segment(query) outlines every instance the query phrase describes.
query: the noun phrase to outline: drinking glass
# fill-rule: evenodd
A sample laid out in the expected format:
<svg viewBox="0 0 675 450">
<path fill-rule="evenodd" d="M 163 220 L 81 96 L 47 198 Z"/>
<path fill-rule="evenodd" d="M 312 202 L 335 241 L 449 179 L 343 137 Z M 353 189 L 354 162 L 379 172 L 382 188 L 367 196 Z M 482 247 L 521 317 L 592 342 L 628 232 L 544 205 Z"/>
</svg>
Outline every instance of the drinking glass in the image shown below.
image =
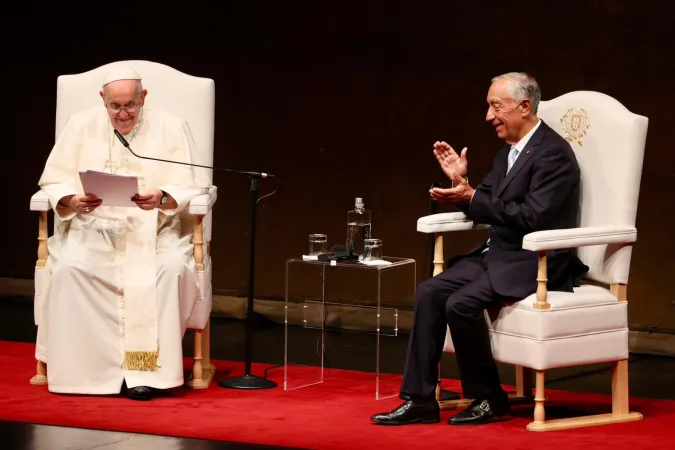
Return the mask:
<svg viewBox="0 0 675 450">
<path fill-rule="evenodd" d="M 377 261 L 382 259 L 382 239 L 365 239 L 364 242 L 363 261 Z"/>
<path fill-rule="evenodd" d="M 309 234 L 309 254 L 310 256 L 314 255 L 318 255 L 322 253 L 326 253 L 327 249 L 327 235 L 323 234 Z"/>
</svg>

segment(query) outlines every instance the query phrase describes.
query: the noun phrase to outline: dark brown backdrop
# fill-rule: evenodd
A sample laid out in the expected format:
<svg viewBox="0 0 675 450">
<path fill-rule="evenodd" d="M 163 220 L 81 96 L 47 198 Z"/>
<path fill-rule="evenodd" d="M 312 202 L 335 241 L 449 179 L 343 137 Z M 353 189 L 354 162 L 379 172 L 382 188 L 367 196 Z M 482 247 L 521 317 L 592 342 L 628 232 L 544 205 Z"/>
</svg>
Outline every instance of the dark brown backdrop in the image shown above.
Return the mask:
<svg viewBox="0 0 675 450">
<path fill-rule="evenodd" d="M 416 219 L 427 211 L 429 183 L 442 177 L 430 151 L 433 141 L 443 139 L 458 147 L 469 146 L 470 176 L 475 181 L 487 172 L 499 143 L 490 127 L 484 124 L 486 92 L 492 75 L 514 70 L 529 71 L 539 79 L 545 100 L 573 90 L 597 90 L 615 97 L 634 112 L 650 117 L 638 221 L 639 239 L 635 249 L 629 288 L 631 326 L 635 328 L 653 327 L 675 328 L 672 282 L 675 272 L 672 218 L 675 193 L 672 142 L 672 77 L 675 72 L 672 32 L 667 29 L 675 11 L 669 2 L 623 2 L 607 1 L 567 3 L 547 9 L 540 3 L 492 6 L 480 2 L 456 8 L 443 1 L 408 8 L 363 6 L 338 9 L 332 1 L 311 9 L 256 5 L 231 7 L 218 13 L 209 10 L 184 20 L 159 18 L 142 10 L 40 25 L 32 18 L 7 18 L 23 30 L 20 35 L 4 27 L 3 102 L 3 210 L 10 219 L 3 222 L 0 270 L 2 276 L 31 277 L 35 259 L 37 216 L 27 208 L 53 140 L 56 76 L 86 70 L 119 59 L 145 59 L 165 63 L 187 73 L 215 79 L 217 92 L 216 166 L 268 171 L 282 180 L 278 194 L 263 201 L 259 216 L 256 297 L 284 298 L 284 261 L 305 251 L 308 233 L 327 232 L 331 245 L 344 241 L 346 213 L 359 195 L 373 212 L 374 236 L 382 238 L 387 255 L 414 257 L 421 267 L 424 237 L 415 231 Z M 245 296 L 247 279 L 248 180 L 216 173 L 215 182 L 219 188 L 213 245 L 215 293 Z M 446 254 L 467 250 L 485 237 L 478 232 L 453 235 L 446 239 Z M 262 195 L 274 184 L 263 182 Z M 23 39 L 34 36 L 35 44 Z"/>
</svg>

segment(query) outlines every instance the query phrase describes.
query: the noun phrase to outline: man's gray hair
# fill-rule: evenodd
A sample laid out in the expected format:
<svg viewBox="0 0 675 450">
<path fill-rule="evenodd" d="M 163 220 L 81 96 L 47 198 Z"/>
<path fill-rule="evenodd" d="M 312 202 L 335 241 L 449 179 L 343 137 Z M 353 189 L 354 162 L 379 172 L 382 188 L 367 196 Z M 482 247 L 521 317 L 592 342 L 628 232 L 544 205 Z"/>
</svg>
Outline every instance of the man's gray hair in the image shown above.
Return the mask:
<svg viewBox="0 0 675 450">
<path fill-rule="evenodd" d="M 533 114 L 537 114 L 539 103 L 541 99 L 541 92 L 537 82 L 533 77 L 526 73 L 520 72 L 511 72 L 494 77 L 491 81 L 493 83 L 500 80 L 509 80 L 510 91 L 515 101 L 520 101 L 527 99 L 530 101 Z"/>
</svg>

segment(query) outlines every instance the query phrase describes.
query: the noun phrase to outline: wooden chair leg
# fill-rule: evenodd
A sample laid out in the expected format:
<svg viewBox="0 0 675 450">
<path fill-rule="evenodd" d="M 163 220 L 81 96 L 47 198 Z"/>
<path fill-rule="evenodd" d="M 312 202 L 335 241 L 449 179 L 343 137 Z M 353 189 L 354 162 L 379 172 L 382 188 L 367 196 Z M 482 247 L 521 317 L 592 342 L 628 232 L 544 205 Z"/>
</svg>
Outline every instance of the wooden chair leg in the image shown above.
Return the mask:
<svg viewBox="0 0 675 450">
<path fill-rule="evenodd" d="M 552 431 L 634 421 L 641 420 L 643 417 L 641 413 L 629 411 L 628 404 L 629 399 L 628 390 L 628 371 L 627 360 L 613 362 L 612 373 L 612 412 L 608 414 L 601 414 L 551 420 L 545 420 L 544 397 L 544 371 L 537 371 L 536 380 L 534 421 L 527 425 L 527 431 Z"/>
<path fill-rule="evenodd" d="M 210 318 L 203 330 L 194 330 L 194 347 L 193 366 L 191 375 L 186 383 L 189 388 L 198 389 L 204 389 L 208 388 L 215 374 L 215 367 L 210 362 Z M 197 272 L 204 272 L 204 249 L 203 216 L 199 215 L 194 217 L 196 218 L 193 241 L 194 250 L 193 253 Z M 211 250 L 207 244 L 207 251 Z"/>
<path fill-rule="evenodd" d="M 47 375 L 47 367 L 46 363 L 38 360 L 37 363 L 36 374 L 30 380 L 31 385 L 41 386 L 45 386 L 48 384 Z"/>
<path fill-rule="evenodd" d="M 528 395 L 528 396 L 532 394 L 532 384 L 531 371 L 527 370 L 522 366 L 515 366 L 516 376 L 516 391 L 517 395 L 522 396 Z"/>
<path fill-rule="evenodd" d="M 532 370 L 522 366 L 515 366 L 516 376 L 516 393 L 509 396 L 511 404 L 517 404 L 530 403 L 534 402 L 534 398 L 532 394 Z"/>
<path fill-rule="evenodd" d="M 202 362 L 203 358 L 202 353 L 203 348 L 202 341 L 202 330 L 195 330 L 194 335 L 194 346 L 193 365 L 192 376 L 193 380 L 203 380 L 203 367 Z"/>
<path fill-rule="evenodd" d="M 191 375 L 186 383 L 189 388 L 196 389 L 205 389 L 209 387 L 215 375 L 215 366 L 210 363 L 210 318 L 203 330 L 195 330 L 194 341 L 194 361 Z"/>
<path fill-rule="evenodd" d="M 47 211 L 41 211 L 39 216 L 38 237 L 38 249 L 37 254 L 36 269 L 44 269 L 46 266 L 49 254 L 47 242 L 48 238 L 48 218 Z M 37 362 L 36 373 L 29 381 L 31 385 L 43 386 L 48 384 L 47 373 L 47 364 L 38 360 Z"/>
<path fill-rule="evenodd" d="M 443 235 L 444 234 L 440 233 L 435 234 L 434 254 L 433 265 L 434 266 L 433 273 L 433 277 L 443 272 L 444 263 L 443 240 Z"/>
<path fill-rule="evenodd" d="M 545 372 L 540 370 L 536 371 L 535 401 L 534 416 L 533 428 L 541 427 L 545 422 Z M 528 424 L 528 430 L 531 429 Z"/>
</svg>

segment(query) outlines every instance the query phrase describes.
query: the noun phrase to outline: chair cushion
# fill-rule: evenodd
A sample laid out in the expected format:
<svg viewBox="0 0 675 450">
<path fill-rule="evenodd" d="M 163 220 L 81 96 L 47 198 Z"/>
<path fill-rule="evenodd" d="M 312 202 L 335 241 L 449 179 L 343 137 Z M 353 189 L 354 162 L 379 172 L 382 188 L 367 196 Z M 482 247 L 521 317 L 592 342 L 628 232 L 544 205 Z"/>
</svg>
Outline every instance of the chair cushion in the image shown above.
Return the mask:
<svg viewBox="0 0 675 450">
<path fill-rule="evenodd" d="M 547 300 L 551 305 L 550 310 L 536 310 L 533 305 L 536 301 L 536 293 L 511 305 L 502 307 L 494 321 L 490 321 L 486 311 L 486 318 L 491 334 L 509 335 L 516 338 L 540 341 L 587 336 L 593 334 L 627 330 L 627 302 L 620 302 L 605 288 L 589 285 L 585 285 L 575 289 L 574 293 L 558 292 L 548 292 Z M 444 352 L 454 352 L 454 346 L 448 329 L 444 348 Z"/>
<path fill-rule="evenodd" d="M 513 304 L 502 308 L 497 318 L 490 325 L 491 331 L 538 340 L 555 339 L 623 329 L 627 328 L 627 302 L 619 302 L 607 289 L 597 286 L 585 285 L 575 289 L 575 293 L 559 292 L 548 292 L 547 301 L 552 305 L 549 310 L 535 310 L 536 294 L 531 295 L 525 299 Z"/>
</svg>

